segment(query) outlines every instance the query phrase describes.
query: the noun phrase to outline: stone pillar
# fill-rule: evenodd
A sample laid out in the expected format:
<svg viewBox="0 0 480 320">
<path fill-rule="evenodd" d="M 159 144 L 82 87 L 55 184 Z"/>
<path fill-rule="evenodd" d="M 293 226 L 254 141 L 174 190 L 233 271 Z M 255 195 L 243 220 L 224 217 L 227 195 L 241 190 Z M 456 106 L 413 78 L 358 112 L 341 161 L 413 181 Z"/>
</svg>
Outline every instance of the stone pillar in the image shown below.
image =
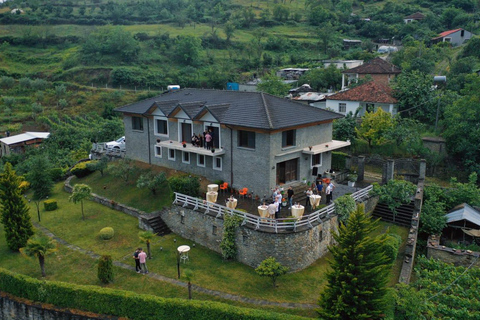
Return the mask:
<svg viewBox="0 0 480 320">
<path fill-rule="evenodd" d="M 390 180 L 394 179 L 394 168 L 395 162 L 393 159 L 389 159 L 388 161 L 387 159 L 386 170 L 386 177 L 385 181 L 387 184 Z"/>
<path fill-rule="evenodd" d="M 364 180 L 365 164 L 365 156 L 359 156 L 358 159 L 357 173 L 358 177 L 358 181 L 362 181 Z"/>
<path fill-rule="evenodd" d="M 421 159 L 419 165 L 419 180 L 424 180 L 426 176 L 426 161 L 425 159 Z"/>
</svg>

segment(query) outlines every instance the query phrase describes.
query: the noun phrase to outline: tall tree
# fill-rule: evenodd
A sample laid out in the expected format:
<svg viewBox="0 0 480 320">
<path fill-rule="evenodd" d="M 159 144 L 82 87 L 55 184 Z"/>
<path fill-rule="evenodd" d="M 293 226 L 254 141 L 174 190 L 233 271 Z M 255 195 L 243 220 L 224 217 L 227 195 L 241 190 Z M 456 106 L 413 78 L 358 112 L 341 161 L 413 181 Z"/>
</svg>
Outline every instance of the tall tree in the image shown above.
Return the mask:
<svg viewBox="0 0 480 320">
<path fill-rule="evenodd" d="M 356 211 L 352 212 L 345 225 L 341 224 L 338 234 L 333 235 L 338 245 L 328 247 L 334 258 L 329 262 L 331 268 L 327 275 L 328 283 L 325 289 L 321 294 L 319 302 L 320 307 L 318 311 L 322 318 L 327 319 L 381 319 L 385 304 L 384 298 L 390 265 L 389 260 L 382 250 L 382 241 L 378 238 L 372 238 L 371 233 L 377 228 L 377 223 L 372 221 L 365 213 L 363 205 L 358 205 Z"/>
<path fill-rule="evenodd" d="M 51 168 L 51 165 L 47 158 L 43 156 L 35 156 L 30 163 L 29 168 L 29 172 L 26 177 L 30 184 L 30 187 L 33 191 L 33 199 L 36 205 L 37 209 L 38 220 L 41 220 L 39 207 L 40 201 L 44 199 L 50 195 L 54 185 L 50 172 Z"/>
<path fill-rule="evenodd" d="M 82 184 L 75 184 L 73 189 L 72 194 L 69 198 L 69 200 L 75 203 L 81 202 L 82 219 L 85 220 L 83 201 L 91 197 L 92 190 L 88 185 Z"/>
<path fill-rule="evenodd" d="M 21 253 L 33 257 L 38 257 L 39 263 L 41 269 L 42 277 L 46 277 L 45 268 L 45 256 L 56 251 L 56 241 L 52 239 L 45 236 L 40 236 L 36 235 L 28 240 L 25 247 L 20 249 Z"/>
<path fill-rule="evenodd" d="M 0 174 L 0 203 L 1 221 L 4 227 L 6 240 L 8 247 L 12 250 L 17 251 L 26 245 L 28 240 L 34 233 L 32 224 L 30 219 L 29 210 L 24 198 L 21 194 L 19 186 L 22 179 L 18 176 L 17 176 L 10 163 L 5 163 L 3 174 Z"/>
</svg>

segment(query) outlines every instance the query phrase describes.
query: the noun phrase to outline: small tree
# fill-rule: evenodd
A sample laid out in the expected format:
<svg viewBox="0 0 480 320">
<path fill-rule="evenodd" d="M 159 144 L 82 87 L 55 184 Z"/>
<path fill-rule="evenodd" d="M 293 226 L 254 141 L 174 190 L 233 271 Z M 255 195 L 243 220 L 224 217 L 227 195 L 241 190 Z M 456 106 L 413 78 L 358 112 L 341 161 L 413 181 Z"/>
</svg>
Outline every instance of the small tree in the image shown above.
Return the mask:
<svg viewBox="0 0 480 320">
<path fill-rule="evenodd" d="M 99 279 L 102 283 L 107 284 L 113 282 L 114 278 L 113 265 L 111 256 L 107 255 L 103 255 L 99 260 L 98 265 L 98 277 Z"/>
<path fill-rule="evenodd" d="M 35 236 L 28 240 L 25 247 L 20 249 L 21 253 L 27 256 L 34 257 L 38 258 L 41 271 L 42 277 L 46 277 L 45 268 L 45 257 L 49 254 L 54 252 L 57 250 L 56 245 L 56 241 L 48 237 L 35 235 Z"/>
<path fill-rule="evenodd" d="M 276 260 L 274 257 L 269 257 L 261 262 L 260 264 L 255 270 L 257 274 L 263 277 L 269 277 L 272 279 L 272 283 L 274 288 L 276 287 L 276 282 L 277 278 L 287 273 L 289 269 L 289 268 L 282 265 L 278 262 Z"/>
<path fill-rule="evenodd" d="M 69 198 L 69 200 L 75 203 L 75 204 L 79 202 L 81 203 L 81 205 L 82 219 L 85 220 L 83 202 L 85 199 L 89 199 L 91 196 L 92 190 L 88 185 L 82 184 L 76 184 L 73 189 L 72 194 Z"/>
<path fill-rule="evenodd" d="M 133 165 L 132 161 L 129 159 L 122 159 L 117 162 L 117 164 L 110 167 L 109 170 L 113 175 L 122 179 L 126 182 L 128 182 L 129 178 L 134 173 L 136 169 Z"/>
<path fill-rule="evenodd" d="M 379 201 L 387 205 L 392 212 L 396 215 L 396 209 L 402 205 L 411 202 L 412 198 L 416 191 L 417 187 L 412 183 L 407 181 L 401 180 L 389 180 L 386 185 L 381 186 L 377 183 L 373 183 L 373 188 L 370 194 L 379 196 Z"/>
<path fill-rule="evenodd" d="M 12 250 L 17 251 L 21 248 L 26 246 L 28 240 L 34 233 L 32 224 L 30 219 L 29 210 L 24 198 L 21 193 L 20 184 L 23 179 L 16 175 L 10 163 L 6 163 L 2 174 L 0 174 L 0 203 L 1 223 L 3 224 L 5 232 L 5 236 L 8 247 Z"/>
<path fill-rule="evenodd" d="M 185 269 L 184 271 L 184 275 L 187 281 L 188 293 L 188 297 L 190 301 L 192 298 L 192 286 L 191 281 L 193 280 L 194 276 L 194 274 L 192 270 L 190 269 Z"/>
<path fill-rule="evenodd" d="M 165 172 L 162 172 L 158 174 L 154 173 L 150 171 L 146 173 L 141 175 L 140 176 L 137 181 L 137 187 L 140 188 L 147 188 L 151 191 L 153 195 L 155 195 L 157 190 L 166 182 L 166 176 Z"/>
<path fill-rule="evenodd" d="M 386 134 L 390 131 L 394 124 L 393 118 L 390 113 L 386 112 L 380 108 L 375 112 L 367 112 L 362 118 L 362 122 L 359 128 L 355 128 L 358 138 L 362 139 L 367 141 L 369 147 L 381 145 L 387 142 Z"/>
<path fill-rule="evenodd" d="M 235 258 L 237 254 L 237 249 L 235 239 L 235 229 L 239 226 L 241 222 L 241 218 L 235 215 L 231 215 L 227 212 L 224 216 L 224 228 L 223 237 L 221 242 L 220 247 L 222 251 L 222 255 L 225 260 L 230 260 Z"/>
<path fill-rule="evenodd" d="M 40 205 L 40 201 L 46 198 L 50 195 L 54 185 L 54 183 L 50 173 L 51 165 L 47 158 L 42 156 L 36 156 L 31 160 L 29 167 L 29 172 L 26 179 L 30 182 L 30 187 L 33 191 L 33 199 L 37 208 L 37 213 L 39 222 L 41 220 L 39 207 Z"/>
<path fill-rule="evenodd" d="M 335 212 L 338 216 L 340 222 L 345 222 L 349 217 L 351 212 L 355 211 L 356 207 L 356 203 L 354 199 L 349 195 L 343 195 L 334 200 L 335 206 Z"/>
<path fill-rule="evenodd" d="M 142 231 L 138 234 L 141 242 L 146 244 L 147 246 L 147 254 L 149 259 L 152 259 L 150 247 L 152 239 L 158 234 L 151 232 L 153 231 Z"/>
</svg>

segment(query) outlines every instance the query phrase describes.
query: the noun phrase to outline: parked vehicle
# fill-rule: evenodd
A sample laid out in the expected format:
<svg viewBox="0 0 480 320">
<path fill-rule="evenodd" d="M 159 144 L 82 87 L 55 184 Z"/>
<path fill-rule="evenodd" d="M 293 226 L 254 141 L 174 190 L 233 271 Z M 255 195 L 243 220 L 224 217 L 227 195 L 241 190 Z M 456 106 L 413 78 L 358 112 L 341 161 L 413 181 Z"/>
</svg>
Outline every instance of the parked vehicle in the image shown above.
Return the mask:
<svg viewBox="0 0 480 320">
<path fill-rule="evenodd" d="M 125 136 L 122 136 L 122 137 L 114 141 L 107 142 L 105 145 L 107 149 L 114 150 L 112 149 L 125 150 Z"/>
</svg>

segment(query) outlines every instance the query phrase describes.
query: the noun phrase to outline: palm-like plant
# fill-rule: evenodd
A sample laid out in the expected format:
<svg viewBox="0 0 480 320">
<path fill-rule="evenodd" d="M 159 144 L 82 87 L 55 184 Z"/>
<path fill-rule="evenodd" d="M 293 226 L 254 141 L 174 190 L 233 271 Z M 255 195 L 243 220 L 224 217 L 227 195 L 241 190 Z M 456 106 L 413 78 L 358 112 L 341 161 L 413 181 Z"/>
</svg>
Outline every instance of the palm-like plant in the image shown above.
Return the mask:
<svg viewBox="0 0 480 320">
<path fill-rule="evenodd" d="M 156 235 L 156 233 L 154 233 L 151 231 L 142 231 L 140 232 L 139 233 L 139 237 L 141 242 L 146 244 L 147 246 L 147 253 L 148 259 L 149 259 L 153 258 L 151 256 L 150 245 L 152 240 Z"/>
<path fill-rule="evenodd" d="M 57 250 L 56 245 L 56 241 L 48 237 L 35 235 L 35 236 L 29 239 L 25 247 L 20 249 L 20 252 L 25 255 L 32 257 L 37 257 L 39 261 L 40 266 L 42 275 L 42 278 L 46 276 L 44 264 L 45 262 L 45 256 L 56 251 Z"/>
<path fill-rule="evenodd" d="M 81 203 L 82 219 L 85 220 L 83 205 L 83 200 L 87 199 L 91 197 L 92 190 L 88 185 L 82 184 L 75 184 L 74 188 L 73 189 L 72 194 L 69 198 L 69 200 L 74 202 L 75 203 L 80 202 Z"/>
</svg>

